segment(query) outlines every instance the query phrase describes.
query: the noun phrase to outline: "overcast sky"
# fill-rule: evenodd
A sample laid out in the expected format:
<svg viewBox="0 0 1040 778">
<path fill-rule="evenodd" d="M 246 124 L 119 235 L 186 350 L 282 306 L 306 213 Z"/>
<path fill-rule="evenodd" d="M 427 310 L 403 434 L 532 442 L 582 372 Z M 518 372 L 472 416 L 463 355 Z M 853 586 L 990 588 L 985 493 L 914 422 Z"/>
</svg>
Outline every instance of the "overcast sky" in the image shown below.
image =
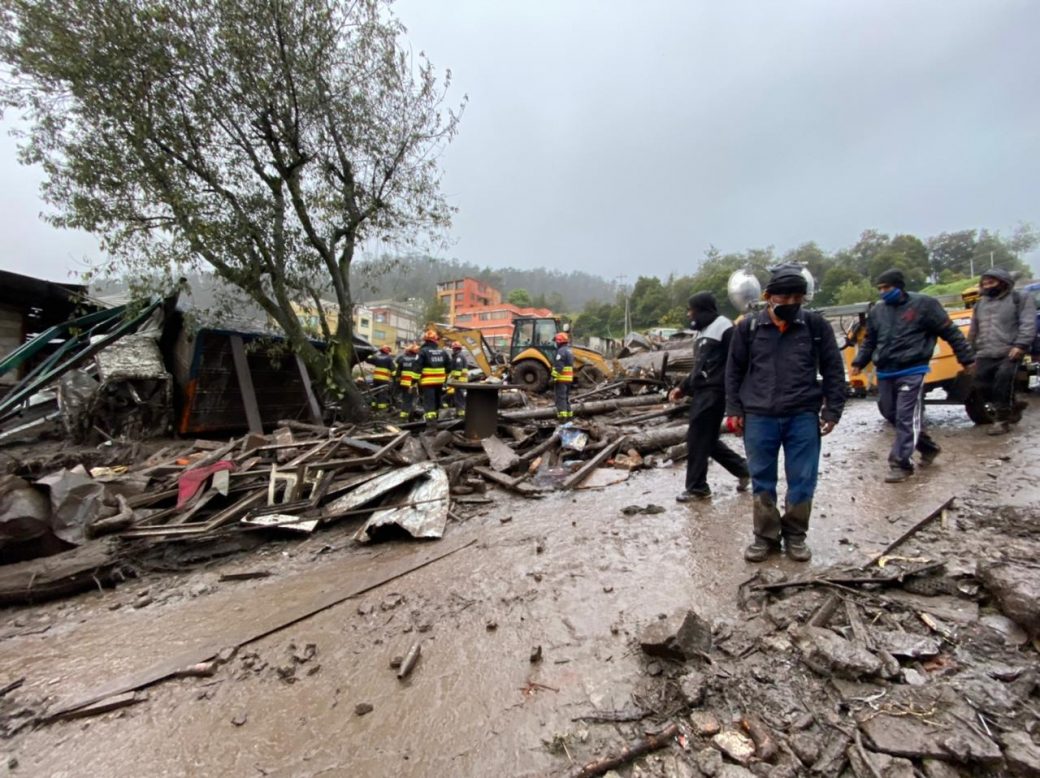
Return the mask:
<svg viewBox="0 0 1040 778">
<path fill-rule="evenodd" d="M 1040 3 L 1023 0 L 709 2 L 705 0 L 501 0 L 397 0 L 395 11 L 408 28 L 407 43 L 454 73 L 453 97 L 470 96 L 459 136 L 443 156 L 445 193 L 458 210 L 447 255 L 482 265 L 581 269 L 608 277 L 691 272 L 711 243 L 726 252 L 773 244 L 780 252 L 811 239 L 830 251 L 851 244 L 864 228 L 927 235 L 974 226 L 1010 231 L 1020 220 L 1040 225 L 1040 105 Z M 39 173 L 16 165 L 11 138 L 0 140 L 0 216 L 5 236 L 2 267 L 60 279 L 98 251 L 91 237 L 57 231 L 40 221 Z"/>
</svg>

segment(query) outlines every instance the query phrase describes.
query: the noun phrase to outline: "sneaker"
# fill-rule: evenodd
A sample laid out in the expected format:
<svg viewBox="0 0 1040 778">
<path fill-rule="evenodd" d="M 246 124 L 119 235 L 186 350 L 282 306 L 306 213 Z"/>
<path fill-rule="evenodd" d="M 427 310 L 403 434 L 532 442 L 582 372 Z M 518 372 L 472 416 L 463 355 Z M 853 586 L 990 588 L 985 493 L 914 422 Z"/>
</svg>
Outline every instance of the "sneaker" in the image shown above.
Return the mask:
<svg viewBox="0 0 1040 778">
<path fill-rule="evenodd" d="M 920 452 L 920 461 L 922 465 L 931 465 L 941 452 L 941 449 L 938 448 L 934 449 L 929 449 Z"/>
<path fill-rule="evenodd" d="M 746 561 L 755 563 L 764 561 L 769 556 L 779 550 L 777 546 L 757 537 L 745 550 L 744 557 Z"/>
<path fill-rule="evenodd" d="M 682 503 L 696 501 L 711 499 L 711 494 L 710 490 L 701 491 L 695 490 L 684 490 L 683 492 L 676 496 L 676 501 Z"/>
<path fill-rule="evenodd" d="M 887 475 L 884 480 L 887 483 L 897 483 L 905 481 L 912 475 L 913 471 L 909 469 L 897 466 L 891 466 Z"/>
<path fill-rule="evenodd" d="M 998 436 L 1006 434 L 1010 432 L 1010 425 L 1008 421 L 1001 421 L 996 423 L 987 431 L 987 435 L 992 436 Z"/>
<path fill-rule="evenodd" d="M 736 488 L 737 492 L 747 492 L 751 484 L 751 480 L 750 476 L 743 476 L 738 478 L 738 483 Z"/>
<path fill-rule="evenodd" d="M 785 541 L 785 548 L 787 555 L 792 561 L 801 562 L 808 562 L 812 556 L 812 552 L 804 540 L 797 541 Z"/>
</svg>

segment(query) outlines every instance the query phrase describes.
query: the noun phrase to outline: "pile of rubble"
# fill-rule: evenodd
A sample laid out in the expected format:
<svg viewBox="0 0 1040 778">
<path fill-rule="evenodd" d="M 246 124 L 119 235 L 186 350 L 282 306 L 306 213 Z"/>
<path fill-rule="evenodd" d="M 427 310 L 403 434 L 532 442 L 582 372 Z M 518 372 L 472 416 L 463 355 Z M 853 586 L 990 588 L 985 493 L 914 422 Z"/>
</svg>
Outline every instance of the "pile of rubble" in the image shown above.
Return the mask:
<svg viewBox="0 0 1040 778">
<path fill-rule="evenodd" d="M 576 421 L 557 427 L 554 408 L 544 399 L 525 400 L 527 409 L 499 411 L 495 436 L 473 440 L 461 431 L 462 420 L 444 420 L 438 428 L 413 435 L 411 426 L 374 421 L 361 425 L 326 426 L 286 420 L 270 435 L 251 434 L 222 441 L 173 442 L 143 458 L 139 445 L 68 449 L 46 459 L 12 458 L 0 480 L 0 554 L 8 564 L 0 565 L 0 604 L 31 602 L 115 582 L 143 567 L 133 563 L 173 544 L 217 544 L 226 552 L 249 548 L 271 534 L 308 533 L 348 518 L 359 523 L 353 538 L 360 543 L 392 537 L 441 538 L 450 519 L 465 521 L 468 512 L 493 501 L 486 494 L 489 484 L 531 499 L 551 491 L 604 486 L 627 479 L 631 470 L 667 462 L 667 455 L 651 455 L 684 440 L 686 424 L 673 418 L 685 410 L 668 402 L 655 383 L 616 381 L 585 393 L 575 404 Z"/>
<path fill-rule="evenodd" d="M 600 775 L 646 752 L 671 746 L 671 753 L 646 757 L 634 766 L 631 775 L 786 776 L 809 775 L 866 778 L 1040 775 L 1040 691 L 1036 651 L 1040 649 L 1040 580 L 1036 564 L 1040 543 L 1033 530 L 1040 511 L 962 509 L 956 533 L 949 530 L 946 505 L 915 527 L 921 542 L 897 555 L 912 531 L 863 568 L 819 570 L 793 578 L 776 569 L 766 569 L 740 587 L 745 621 L 708 623 L 690 609 L 660 615 L 635 638 L 644 654 L 644 673 L 630 709 L 590 712 L 581 722 L 630 723 L 635 741 L 617 757 L 593 760 L 571 773 L 575 776 Z"/>
</svg>

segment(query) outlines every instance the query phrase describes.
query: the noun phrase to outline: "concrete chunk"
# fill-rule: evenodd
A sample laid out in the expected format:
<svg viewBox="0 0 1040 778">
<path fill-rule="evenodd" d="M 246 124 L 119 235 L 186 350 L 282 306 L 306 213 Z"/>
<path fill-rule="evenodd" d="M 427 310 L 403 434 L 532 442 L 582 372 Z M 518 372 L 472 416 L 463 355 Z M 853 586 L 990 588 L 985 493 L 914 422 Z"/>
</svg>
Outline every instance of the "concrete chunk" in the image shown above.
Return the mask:
<svg viewBox="0 0 1040 778">
<path fill-rule="evenodd" d="M 644 652 L 649 655 L 685 661 L 711 650 L 712 641 L 710 624 L 693 611 L 680 609 L 667 617 L 651 623 L 640 634 L 640 644 Z"/>
<path fill-rule="evenodd" d="M 848 641 L 828 629 L 808 626 L 792 628 L 791 633 L 802 660 L 813 671 L 824 676 L 835 675 L 848 678 L 856 678 L 879 675 L 882 669 L 882 662 L 871 652 Z"/>
</svg>

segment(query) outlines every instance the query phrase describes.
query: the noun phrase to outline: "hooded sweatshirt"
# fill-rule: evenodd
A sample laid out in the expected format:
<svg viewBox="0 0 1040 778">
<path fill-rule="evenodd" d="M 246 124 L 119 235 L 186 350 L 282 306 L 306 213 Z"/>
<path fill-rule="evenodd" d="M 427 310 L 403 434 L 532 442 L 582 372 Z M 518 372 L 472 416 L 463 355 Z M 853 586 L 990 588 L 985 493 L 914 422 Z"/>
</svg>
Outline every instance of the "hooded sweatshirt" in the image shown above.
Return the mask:
<svg viewBox="0 0 1040 778">
<path fill-rule="evenodd" d="M 1028 353 L 1031 349 L 1036 332 L 1036 305 L 1032 295 L 1012 291 L 1013 280 L 1008 272 L 1001 268 L 993 268 L 983 274 L 982 278 L 991 277 L 1005 284 L 1002 293 L 994 298 L 983 294 L 974 309 L 968 337 L 978 356 L 989 358 L 1005 358 L 1012 347 L 1018 347 Z"/>
</svg>

